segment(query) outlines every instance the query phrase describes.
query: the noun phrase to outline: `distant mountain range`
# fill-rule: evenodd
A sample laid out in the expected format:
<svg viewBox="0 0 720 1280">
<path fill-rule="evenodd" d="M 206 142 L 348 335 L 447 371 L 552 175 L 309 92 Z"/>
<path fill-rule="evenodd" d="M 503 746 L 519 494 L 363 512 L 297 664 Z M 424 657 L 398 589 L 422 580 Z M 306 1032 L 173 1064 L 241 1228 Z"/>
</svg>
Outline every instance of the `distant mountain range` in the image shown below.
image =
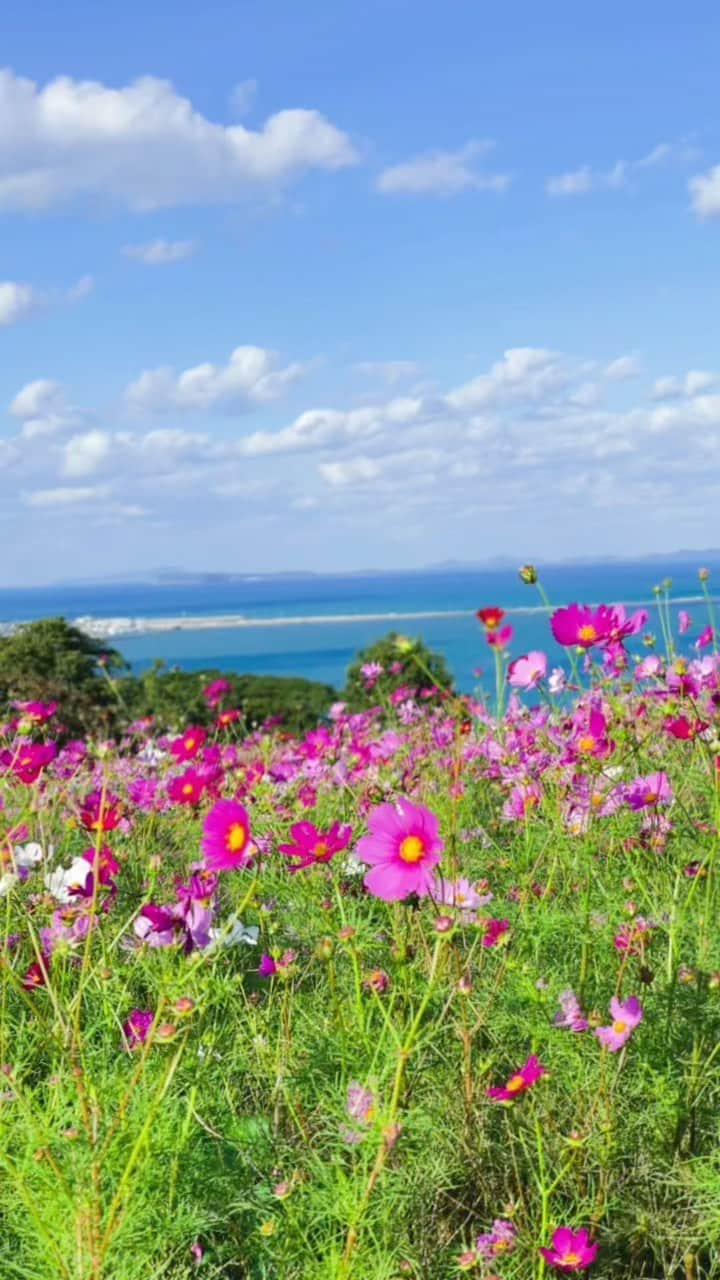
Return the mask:
<svg viewBox="0 0 720 1280">
<path fill-rule="evenodd" d="M 431 573 L 506 571 L 516 571 L 523 562 L 523 557 L 501 555 L 479 561 L 447 560 L 412 569 L 370 567 L 359 570 L 324 572 L 309 570 L 293 570 L 270 572 L 244 572 L 188 571 L 175 566 L 161 567 L 149 571 L 111 575 L 103 578 L 102 584 L 143 583 L 162 585 L 193 585 L 247 582 L 255 579 L 298 580 L 324 578 L 383 577 L 398 575 Z M 613 555 L 599 556 L 585 556 L 562 560 L 538 559 L 540 568 L 584 565 L 639 564 L 658 565 L 669 568 L 677 564 L 697 566 L 720 563 L 720 548 L 706 548 L 701 550 L 687 549 L 628 557 Z M 100 585 L 95 579 L 68 579 L 54 585 L 64 587 L 87 587 Z"/>
</svg>

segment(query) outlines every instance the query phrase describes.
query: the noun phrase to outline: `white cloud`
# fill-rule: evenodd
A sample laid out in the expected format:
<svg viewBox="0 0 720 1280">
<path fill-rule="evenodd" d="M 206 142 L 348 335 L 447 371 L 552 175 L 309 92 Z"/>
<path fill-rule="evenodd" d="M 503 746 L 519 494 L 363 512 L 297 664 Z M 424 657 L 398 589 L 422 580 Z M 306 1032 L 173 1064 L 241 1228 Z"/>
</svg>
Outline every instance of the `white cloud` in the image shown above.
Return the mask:
<svg viewBox="0 0 720 1280">
<path fill-rule="evenodd" d="M 696 215 L 702 219 L 720 216 L 720 164 L 702 174 L 696 175 L 689 180 L 688 185 L 691 198 L 691 206 Z"/>
<path fill-rule="evenodd" d="M 268 118 L 256 132 L 237 124 L 228 126 L 208 120 L 167 81 L 147 76 L 118 89 L 96 82 L 60 77 L 42 86 L 7 69 L 0 72 L 0 208 L 7 210 L 42 210 L 80 197 L 101 197 L 142 212 L 177 205 L 235 201 L 260 185 L 276 185 L 315 169 L 335 170 L 358 161 L 349 138 L 316 110 L 283 110 Z"/>
<path fill-rule="evenodd" d="M 460 386 L 446 396 L 446 401 L 452 408 L 459 409 L 480 408 L 518 397 L 523 398 L 536 398 L 551 390 L 564 386 L 567 381 L 567 373 L 557 353 L 541 348 L 521 347 L 506 350 L 502 359 L 492 365 L 490 371 Z"/>
<path fill-rule="evenodd" d="M 62 469 L 64 475 L 70 477 L 81 477 L 92 474 L 107 460 L 110 454 L 111 438 L 108 433 L 100 430 L 93 430 L 81 435 L 74 436 L 64 445 Z"/>
<path fill-rule="evenodd" d="M 171 264 L 181 261 L 193 256 L 197 249 L 196 242 L 187 240 L 173 241 L 159 239 L 145 244 L 126 245 L 123 249 L 124 256 L 150 266 Z"/>
<path fill-rule="evenodd" d="M 548 178 L 546 182 L 546 191 L 548 195 L 556 197 L 584 195 L 596 190 L 617 190 L 626 185 L 628 167 L 624 161 L 619 161 L 609 170 L 604 172 L 591 169 L 587 164 L 574 171 Z"/>
<path fill-rule="evenodd" d="M 22 435 L 27 440 L 86 427 L 92 423 L 92 415 L 73 406 L 61 384 L 51 379 L 40 379 L 27 384 L 19 391 L 7 410 L 11 416 L 23 420 Z"/>
<path fill-rule="evenodd" d="M 700 370 L 690 370 L 682 379 L 675 376 L 668 376 L 657 379 L 654 385 L 652 395 L 654 400 L 666 400 L 679 398 L 684 395 L 691 398 L 697 396 L 713 387 L 717 382 L 717 376 L 711 372 Z"/>
<path fill-rule="evenodd" d="M 647 169 L 655 169 L 674 161 L 685 165 L 697 158 L 698 152 L 684 141 L 670 143 L 662 142 L 653 147 L 647 154 L 636 160 L 619 160 L 608 170 L 594 169 L 587 163 L 570 172 L 548 178 L 546 182 L 546 193 L 555 197 L 568 197 L 585 195 L 595 191 L 623 189 L 629 185 L 631 177 Z"/>
<path fill-rule="evenodd" d="M 716 376 L 708 371 L 696 370 L 690 370 L 685 377 L 684 386 L 686 394 L 691 397 L 699 394 L 709 389 L 716 384 L 717 380 Z"/>
<path fill-rule="evenodd" d="M 376 185 L 379 191 L 388 194 L 432 194 L 442 196 L 451 196 L 470 190 L 490 190 L 498 193 L 505 190 L 510 180 L 508 175 L 484 172 L 478 166 L 479 159 L 492 149 L 493 143 L 486 141 L 471 141 L 459 150 L 452 152 L 429 152 L 385 169 L 378 177 Z"/>
<path fill-rule="evenodd" d="M 603 372 L 605 377 L 612 381 L 621 381 L 638 376 L 642 371 L 642 365 L 638 357 L 634 355 L 627 355 L 618 358 L 606 365 Z"/>
<path fill-rule="evenodd" d="M 46 507 L 80 505 L 97 501 L 105 498 L 109 491 L 107 486 L 96 486 L 94 487 L 62 487 L 32 491 L 24 495 L 24 499 L 27 504 L 34 507 Z"/>
<path fill-rule="evenodd" d="M 337 461 L 320 464 L 319 470 L 321 475 L 331 487 L 343 487 L 350 484 L 365 483 L 375 480 L 381 474 L 381 468 L 378 462 L 370 458 L 361 455 L 345 462 Z"/>
<path fill-rule="evenodd" d="M 59 412 L 66 406 L 66 399 L 64 389 L 58 382 L 48 379 L 39 379 L 25 385 L 17 394 L 10 405 L 8 411 L 11 416 L 22 419 L 35 418 Z"/>
<path fill-rule="evenodd" d="M 0 327 L 10 326 L 27 317 L 43 305 L 42 298 L 31 285 L 14 282 L 6 281 L 0 283 Z"/>
<path fill-rule="evenodd" d="M 90 276 L 85 276 L 63 293 L 40 291 L 30 284 L 7 281 L 0 283 L 0 327 L 7 327 L 20 321 L 39 311 L 56 304 L 77 302 L 88 296 L 94 287 L 94 279 Z M 0 150 L 3 143 L 0 136 Z"/>
<path fill-rule="evenodd" d="M 278 368 L 276 354 L 263 348 L 248 345 L 235 348 L 225 366 L 206 363 L 178 372 L 169 366 L 146 371 L 126 389 L 126 397 L 129 403 L 142 409 L 160 412 L 174 410 L 203 410 L 227 407 L 235 408 L 268 402 L 277 398 L 306 371 L 300 362 Z"/>
</svg>

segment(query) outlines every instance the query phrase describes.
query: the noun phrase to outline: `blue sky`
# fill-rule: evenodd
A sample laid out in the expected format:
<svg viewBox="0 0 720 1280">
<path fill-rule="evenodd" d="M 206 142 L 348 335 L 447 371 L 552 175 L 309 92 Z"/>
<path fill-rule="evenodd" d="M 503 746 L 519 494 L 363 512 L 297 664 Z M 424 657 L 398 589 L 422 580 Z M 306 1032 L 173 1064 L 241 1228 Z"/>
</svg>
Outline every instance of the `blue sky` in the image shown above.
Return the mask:
<svg viewBox="0 0 720 1280">
<path fill-rule="evenodd" d="M 484 4 L 467 0 L 381 0 L 128 3 L 118 6 L 10 0 L 4 8 L 0 112 L 0 491 L 1 583 L 17 584 L 172 565 L 193 569 L 256 570 L 418 565 L 448 558 L 625 553 L 717 545 L 720 378 L 717 313 L 720 278 L 720 146 L 716 83 L 720 13 L 708 2 L 681 16 L 675 5 Z"/>
</svg>

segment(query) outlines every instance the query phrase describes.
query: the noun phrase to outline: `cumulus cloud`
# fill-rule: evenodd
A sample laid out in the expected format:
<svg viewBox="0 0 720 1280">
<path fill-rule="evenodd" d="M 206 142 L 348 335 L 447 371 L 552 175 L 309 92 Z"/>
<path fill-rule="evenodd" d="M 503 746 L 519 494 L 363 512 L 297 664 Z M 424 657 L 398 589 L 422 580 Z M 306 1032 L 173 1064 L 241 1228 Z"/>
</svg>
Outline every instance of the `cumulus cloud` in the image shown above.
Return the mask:
<svg viewBox="0 0 720 1280">
<path fill-rule="evenodd" d="M 39 308 L 42 304 L 40 297 L 31 285 L 14 282 L 6 281 L 0 283 L 0 327 L 8 327 L 27 317 Z"/>
<path fill-rule="evenodd" d="M 498 193 L 505 190 L 511 180 L 507 174 L 485 172 L 479 165 L 480 160 L 495 145 L 488 141 L 471 141 L 457 151 L 431 151 L 387 168 L 379 176 L 376 183 L 378 191 L 387 194 L 429 194 L 441 196 L 453 196 L 469 190 L 488 190 Z"/>
<path fill-rule="evenodd" d="M 688 187 L 691 199 L 691 206 L 696 215 L 703 220 L 720 216 L 720 164 L 706 171 L 691 178 L 688 183 Z"/>
<path fill-rule="evenodd" d="M 50 379 L 38 379 L 27 384 L 16 394 L 8 409 L 10 416 L 23 420 L 22 435 L 27 440 L 88 426 L 93 416 L 72 405 L 65 389 L 60 383 Z"/>
<path fill-rule="evenodd" d="M 187 240 L 171 241 L 163 239 L 158 239 L 148 243 L 123 246 L 123 252 L 125 256 L 146 265 L 152 266 L 172 264 L 186 259 L 194 255 L 197 250 L 196 242 Z"/>
<path fill-rule="evenodd" d="M 316 110 L 290 109 L 271 115 L 260 129 L 253 131 L 238 124 L 226 125 L 209 120 L 167 81 L 147 76 L 120 88 L 62 76 L 42 86 L 7 69 L 0 72 L 0 210 L 42 210 L 79 198 L 103 198 L 140 212 L 175 206 L 235 201 L 259 186 L 281 184 L 315 169 L 336 170 L 358 161 L 349 137 Z"/>
<path fill-rule="evenodd" d="M 306 366 L 296 362 L 279 368 L 276 354 L 258 346 L 245 345 L 236 348 L 225 365 L 217 366 L 208 362 L 179 372 L 168 366 L 143 372 L 126 390 L 126 399 L 131 405 L 144 410 L 159 412 L 179 410 L 204 410 L 231 407 L 237 409 L 274 400 L 303 375 Z"/>
<path fill-rule="evenodd" d="M 62 471 L 66 477 L 83 477 L 96 471 L 110 455 L 111 439 L 109 433 L 99 430 L 93 430 L 81 435 L 74 436 L 64 445 Z"/>
</svg>

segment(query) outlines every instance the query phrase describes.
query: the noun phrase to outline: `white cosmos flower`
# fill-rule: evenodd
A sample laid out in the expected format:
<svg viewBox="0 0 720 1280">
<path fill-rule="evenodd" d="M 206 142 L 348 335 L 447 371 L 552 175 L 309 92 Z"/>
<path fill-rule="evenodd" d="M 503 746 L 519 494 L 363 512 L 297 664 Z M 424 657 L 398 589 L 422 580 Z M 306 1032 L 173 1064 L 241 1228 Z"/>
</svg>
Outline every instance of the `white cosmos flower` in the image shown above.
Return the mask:
<svg viewBox="0 0 720 1280">
<path fill-rule="evenodd" d="M 65 904 L 72 902 L 75 898 L 71 890 L 84 888 L 91 871 L 91 864 L 82 857 L 76 857 L 69 868 L 59 867 L 44 877 L 44 884 L 48 891 L 59 902 Z"/>
<path fill-rule="evenodd" d="M 208 948 L 226 948 L 239 945 L 245 945 L 256 946 L 259 938 L 259 926 L 246 926 L 236 917 L 232 917 L 218 928 L 213 928 L 209 930 L 211 940 Z"/>
</svg>

